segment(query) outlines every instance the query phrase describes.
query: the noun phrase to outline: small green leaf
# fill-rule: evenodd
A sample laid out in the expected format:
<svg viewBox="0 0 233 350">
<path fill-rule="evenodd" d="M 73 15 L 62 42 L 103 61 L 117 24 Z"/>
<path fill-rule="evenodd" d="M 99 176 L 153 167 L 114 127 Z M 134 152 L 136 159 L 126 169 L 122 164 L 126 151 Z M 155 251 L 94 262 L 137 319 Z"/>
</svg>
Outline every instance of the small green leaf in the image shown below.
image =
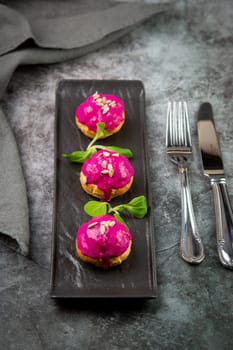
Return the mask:
<svg viewBox="0 0 233 350">
<path fill-rule="evenodd" d="M 84 163 L 84 161 L 88 159 L 92 155 L 96 152 L 96 149 L 92 148 L 89 149 L 85 151 L 75 151 L 71 153 L 67 154 L 63 154 L 62 156 L 66 159 L 67 159 L 71 162 L 80 163 Z"/>
<path fill-rule="evenodd" d="M 107 213 L 107 207 L 108 203 L 104 202 L 94 201 L 88 201 L 84 206 L 84 210 L 86 214 L 92 217 L 94 217 L 104 215 Z"/>
<path fill-rule="evenodd" d="M 128 226 L 124 220 L 119 213 L 114 213 L 114 215 L 113 216 L 121 223 L 128 228 Z"/>
<path fill-rule="evenodd" d="M 126 210 L 133 216 L 140 219 L 144 217 L 147 213 L 148 208 L 147 207 L 146 197 L 142 195 L 137 197 L 136 197 L 126 204 L 123 204 L 119 205 L 112 209 L 119 211 Z"/>
<path fill-rule="evenodd" d="M 133 156 L 133 154 L 131 150 L 126 148 L 124 148 L 113 146 L 108 146 L 96 145 L 94 146 L 98 149 L 107 149 L 107 150 L 115 152 L 128 158 L 132 158 Z"/>
<path fill-rule="evenodd" d="M 106 123 L 100 122 L 95 125 L 97 125 L 96 138 L 96 139 L 100 139 L 99 138 L 106 135 L 105 124 Z"/>
<path fill-rule="evenodd" d="M 106 135 L 107 131 L 106 133 L 105 127 L 105 123 L 100 122 L 96 124 L 97 128 L 97 130 L 95 136 L 90 143 L 87 148 L 87 150 L 91 148 L 94 143 L 100 138 Z"/>
</svg>

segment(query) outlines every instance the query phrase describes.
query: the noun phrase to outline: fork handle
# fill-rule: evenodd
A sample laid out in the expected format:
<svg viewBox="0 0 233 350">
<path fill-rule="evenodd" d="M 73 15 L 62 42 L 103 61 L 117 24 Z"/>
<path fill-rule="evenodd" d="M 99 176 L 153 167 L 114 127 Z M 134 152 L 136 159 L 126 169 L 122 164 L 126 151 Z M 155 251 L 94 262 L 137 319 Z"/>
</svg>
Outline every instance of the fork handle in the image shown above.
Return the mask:
<svg viewBox="0 0 233 350">
<path fill-rule="evenodd" d="M 225 268 L 233 269 L 233 215 L 231 206 L 227 190 L 226 183 L 226 179 L 215 180 L 217 179 L 211 179 L 211 183 L 213 191 L 215 211 L 216 221 L 217 246 L 218 253 L 220 261 Z"/>
<path fill-rule="evenodd" d="M 182 258 L 187 262 L 193 264 L 197 264 L 201 262 L 205 257 L 203 244 L 197 230 L 192 201 L 188 178 L 188 171 L 186 167 L 179 168 L 181 179 L 181 211 L 182 215 L 181 220 L 182 218 L 181 229 L 181 240 L 180 245 Z"/>
</svg>

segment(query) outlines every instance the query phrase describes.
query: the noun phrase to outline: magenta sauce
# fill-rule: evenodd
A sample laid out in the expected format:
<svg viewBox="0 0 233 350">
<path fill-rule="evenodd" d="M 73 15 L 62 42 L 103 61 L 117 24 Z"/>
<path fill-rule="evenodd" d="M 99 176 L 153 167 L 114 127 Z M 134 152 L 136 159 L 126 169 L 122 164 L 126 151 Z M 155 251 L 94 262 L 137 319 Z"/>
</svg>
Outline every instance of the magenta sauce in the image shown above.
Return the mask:
<svg viewBox="0 0 233 350">
<path fill-rule="evenodd" d="M 80 227 L 77 233 L 77 245 L 82 254 L 89 257 L 98 259 L 102 259 L 107 263 L 110 258 L 119 256 L 123 254 L 128 248 L 132 239 L 132 237 L 128 229 L 111 215 L 102 215 L 104 216 L 95 217 Z"/>
<path fill-rule="evenodd" d="M 111 189 L 117 189 L 122 188 L 130 182 L 132 176 L 134 176 L 134 170 L 129 161 L 126 157 L 116 152 L 105 150 L 100 150 L 95 153 L 87 160 L 83 164 L 81 170 L 84 176 L 85 176 L 86 184 L 93 184 L 97 185 L 99 189 L 103 191 L 105 196 L 104 200 L 110 200 Z"/>
<path fill-rule="evenodd" d="M 76 108 L 75 114 L 78 121 L 83 124 L 87 126 L 90 131 L 96 132 L 97 129 L 96 124 L 99 122 L 105 122 L 105 129 L 112 131 L 124 120 L 124 104 L 122 100 L 116 96 L 108 94 L 100 94 L 96 93 L 90 96 L 81 104 Z"/>
</svg>

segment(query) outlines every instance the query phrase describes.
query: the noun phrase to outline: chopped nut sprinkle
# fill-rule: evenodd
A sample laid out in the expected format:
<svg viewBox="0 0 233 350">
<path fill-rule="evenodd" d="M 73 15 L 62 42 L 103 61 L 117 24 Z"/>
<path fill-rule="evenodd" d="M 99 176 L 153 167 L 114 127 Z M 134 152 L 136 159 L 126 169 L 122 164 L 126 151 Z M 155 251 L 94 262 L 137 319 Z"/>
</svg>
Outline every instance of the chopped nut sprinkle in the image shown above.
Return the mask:
<svg viewBox="0 0 233 350">
<path fill-rule="evenodd" d="M 113 153 L 112 156 L 117 157 L 119 156 L 119 153 Z"/>
<path fill-rule="evenodd" d="M 111 227 L 113 227 L 115 224 L 115 222 L 110 220 L 108 222 L 108 226 Z"/>
<path fill-rule="evenodd" d="M 110 153 L 105 151 L 103 151 L 103 156 L 108 157 L 110 156 Z"/>
<path fill-rule="evenodd" d="M 101 103 L 102 105 L 102 98 L 98 97 L 96 100 L 97 103 Z"/>
<path fill-rule="evenodd" d="M 107 169 L 105 169 L 101 171 L 101 174 L 109 174 L 109 170 Z"/>
<path fill-rule="evenodd" d="M 100 93 L 99 95 L 97 91 L 95 92 L 97 93 L 93 94 L 93 97 L 96 103 L 96 105 L 101 107 L 102 109 L 103 114 L 105 114 L 109 111 L 109 107 L 116 107 L 116 102 L 106 98 L 106 96 L 100 97 Z"/>
<path fill-rule="evenodd" d="M 115 101 L 111 101 L 109 104 L 109 106 L 114 107 L 116 107 L 116 105 Z"/>
<path fill-rule="evenodd" d="M 103 168 L 107 168 L 107 161 L 105 160 L 103 160 L 101 164 L 101 165 Z"/>
<path fill-rule="evenodd" d="M 108 164 L 107 169 L 108 167 L 109 176 L 112 177 L 114 173 L 114 170 L 112 164 Z"/>
<path fill-rule="evenodd" d="M 97 222 L 94 222 L 90 224 L 89 223 L 88 228 L 91 228 L 97 225 Z"/>
<path fill-rule="evenodd" d="M 106 104 L 102 106 L 102 110 L 103 114 L 107 114 L 107 113 L 109 110 L 108 104 L 107 106 Z"/>
<path fill-rule="evenodd" d="M 100 228 L 100 233 L 103 234 L 105 233 L 105 224 L 103 223 L 101 223 Z"/>
</svg>

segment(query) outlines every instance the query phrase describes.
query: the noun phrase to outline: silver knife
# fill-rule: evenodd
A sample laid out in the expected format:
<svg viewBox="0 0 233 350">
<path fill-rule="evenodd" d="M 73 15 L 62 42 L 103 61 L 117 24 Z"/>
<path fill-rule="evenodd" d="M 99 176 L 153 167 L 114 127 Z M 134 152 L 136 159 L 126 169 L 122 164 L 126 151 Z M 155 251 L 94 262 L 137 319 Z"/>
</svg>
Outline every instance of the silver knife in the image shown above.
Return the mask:
<svg viewBox="0 0 233 350">
<path fill-rule="evenodd" d="M 226 186 L 226 179 L 223 165 L 222 156 L 217 136 L 213 117 L 213 113 L 211 104 L 207 102 L 200 105 L 198 116 L 198 120 L 197 124 L 198 128 L 198 137 L 204 172 L 204 175 L 209 177 L 213 192 L 216 221 L 217 248 L 220 261 L 224 267 L 233 269 L 233 214 Z"/>
</svg>

